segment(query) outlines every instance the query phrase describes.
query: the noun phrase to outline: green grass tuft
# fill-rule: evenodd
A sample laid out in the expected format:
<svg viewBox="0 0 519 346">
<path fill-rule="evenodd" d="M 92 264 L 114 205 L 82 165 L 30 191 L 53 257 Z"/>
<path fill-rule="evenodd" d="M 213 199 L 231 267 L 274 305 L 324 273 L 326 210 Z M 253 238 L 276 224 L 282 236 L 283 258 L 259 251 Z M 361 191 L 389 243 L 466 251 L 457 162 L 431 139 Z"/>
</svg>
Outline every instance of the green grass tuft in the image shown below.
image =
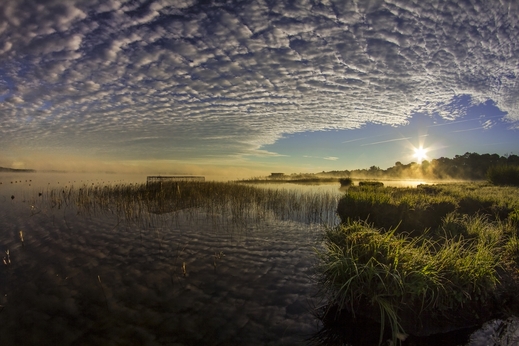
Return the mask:
<svg viewBox="0 0 519 346">
<path fill-rule="evenodd" d="M 467 303 L 473 301 L 485 301 L 499 283 L 498 276 L 500 253 L 499 239 L 493 236 L 502 234 L 499 224 L 490 224 L 483 219 L 475 218 L 466 221 L 467 227 L 479 234 L 472 239 L 467 239 L 462 236 L 432 240 L 425 235 L 414 237 L 398 234 L 394 230 L 382 232 L 361 221 L 351 221 L 325 231 L 325 249 L 317 252 L 320 259 L 319 269 L 321 285 L 331 304 L 355 313 L 361 312 L 375 318 L 377 309 L 381 315 L 377 318 L 381 324 L 381 337 L 385 326 L 389 326 L 395 343 L 398 335 L 405 333 L 407 327 L 420 329 L 415 323 L 423 316 L 435 316 L 439 318 L 455 313 Z"/>
</svg>

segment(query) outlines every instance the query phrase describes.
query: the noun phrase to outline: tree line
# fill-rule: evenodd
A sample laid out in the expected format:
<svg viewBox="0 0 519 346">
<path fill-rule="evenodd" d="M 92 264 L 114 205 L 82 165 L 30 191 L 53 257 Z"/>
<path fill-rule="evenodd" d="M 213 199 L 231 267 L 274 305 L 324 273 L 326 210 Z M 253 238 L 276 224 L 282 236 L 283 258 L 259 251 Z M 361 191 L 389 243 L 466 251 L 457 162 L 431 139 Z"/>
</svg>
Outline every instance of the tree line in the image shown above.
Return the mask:
<svg viewBox="0 0 519 346">
<path fill-rule="evenodd" d="M 468 152 L 462 155 L 457 155 L 453 158 L 442 157 L 429 161 L 425 160 L 421 163 L 412 162 L 408 164 L 403 164 L 397 161 L 395 165 L 386 169 L 382 169 L 376 166 L 372 166 L 368 169 L 361 169 L 325 172 L 319 173 L 322 176 L 342 176 L 379 179 L 385 178 L 434 179 L 478 180 L 486 180 L 488 171 L 491 167 L 508 166 L 515 166 L 519 167 L 519 156 L 514 154 L 510 154 L 502 156 L 495 154 L 481 154 Z"/>
</svg>

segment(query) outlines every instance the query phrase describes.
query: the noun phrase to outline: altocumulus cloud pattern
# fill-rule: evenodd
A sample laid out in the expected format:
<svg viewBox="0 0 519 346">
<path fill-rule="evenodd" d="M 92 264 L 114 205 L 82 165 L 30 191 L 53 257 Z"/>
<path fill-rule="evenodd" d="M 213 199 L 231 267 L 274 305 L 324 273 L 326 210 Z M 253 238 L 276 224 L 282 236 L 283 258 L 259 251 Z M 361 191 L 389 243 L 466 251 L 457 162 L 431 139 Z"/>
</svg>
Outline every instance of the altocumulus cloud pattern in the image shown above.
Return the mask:
<svg viewBox="0 0 519 346">
<path fill-rule="evenodd" d="M 274 142 L 284 134 L 331 129 L 353 129 L 368 123 L 403 125 L 414 112 L 436 113 L 445 118 L 463 117 L 463 113 L 453 111 L 451 105 L 456 96 L 469 95 L 475 104 L 491 100 L 507 114 L 510 127 L 518 128 L 519 116 L 518 56 L 519 9 L 517 1 L 460 0 L 314 1 L 263 0 L 229 1 L 118 1 L 114 0 L 84 1 L 56 1 L 3 0 L 0 5 L 0 143 L 2 147 L 82 147 L 102 154 L 143 159 L 153 147 L 174 148 L 174 158 L 228 155 L 269 155 L 260 147 Z M 172 157 L 173 153 L 163 150 L 156 158 Z"/>
</svg>

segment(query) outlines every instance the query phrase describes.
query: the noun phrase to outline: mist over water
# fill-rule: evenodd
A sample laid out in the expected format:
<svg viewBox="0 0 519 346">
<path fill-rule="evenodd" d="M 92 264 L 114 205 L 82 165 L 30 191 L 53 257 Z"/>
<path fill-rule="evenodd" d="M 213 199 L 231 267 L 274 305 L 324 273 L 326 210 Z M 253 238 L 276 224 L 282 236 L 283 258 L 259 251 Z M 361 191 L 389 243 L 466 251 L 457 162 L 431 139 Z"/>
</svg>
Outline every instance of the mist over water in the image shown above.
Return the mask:
<svg viewBox="0 0 519 346">
<path fill-rule="evenodd" d="M 94 184 L 111 185 L 135 183 L 146 183 L 146 174 L 140 174 L 92 173 L 66 173 L 38 172 L 18 173 L 0 173 L 0 193 L 11 188 L 25 192 L 42 191 L 54 188 L 69 186 L 80 187 L 83 185 L 90 185 Z"/>
</svg>

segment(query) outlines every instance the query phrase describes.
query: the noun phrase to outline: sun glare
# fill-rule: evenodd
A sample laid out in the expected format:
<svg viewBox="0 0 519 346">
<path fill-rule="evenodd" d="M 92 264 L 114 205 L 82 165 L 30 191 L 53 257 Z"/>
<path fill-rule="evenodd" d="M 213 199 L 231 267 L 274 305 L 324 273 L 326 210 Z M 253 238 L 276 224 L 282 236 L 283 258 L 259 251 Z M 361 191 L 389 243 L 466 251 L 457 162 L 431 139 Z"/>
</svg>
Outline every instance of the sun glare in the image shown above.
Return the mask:
<svg viewBox="0 0 519 346">
<path fill-rule="evenodd" d="M 420 163 L 427 158 L 427 150 L 422 147 L 420 147 L 414 149 L 414 156 L 417 160 Z"/>
</svg>

